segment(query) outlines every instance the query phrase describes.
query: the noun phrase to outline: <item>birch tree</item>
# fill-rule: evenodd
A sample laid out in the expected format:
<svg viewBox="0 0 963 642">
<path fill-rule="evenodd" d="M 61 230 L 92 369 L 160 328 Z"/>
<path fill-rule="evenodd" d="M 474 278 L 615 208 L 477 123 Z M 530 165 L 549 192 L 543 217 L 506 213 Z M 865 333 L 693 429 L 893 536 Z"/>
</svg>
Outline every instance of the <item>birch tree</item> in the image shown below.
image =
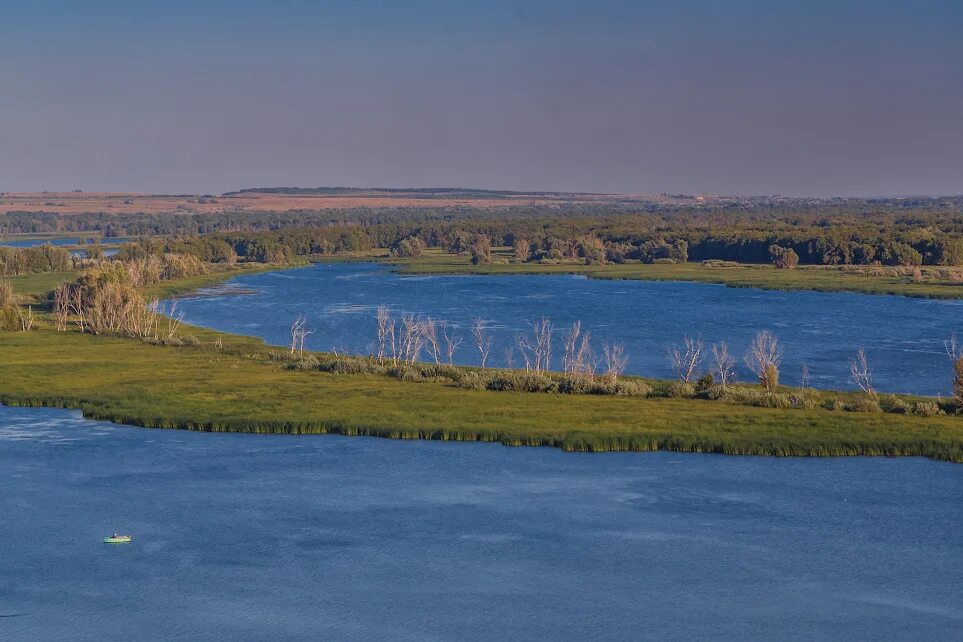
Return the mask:
<svg viewBox="0 0 963 642">
<path fill-rule="evenodd" d="M 721 342 L 711 346 L 712 358 L 713 372 L 719 385 L 724 389 L 735 379 L 735 367 L 736 363 L 735 358 L 731 356 L 726 342 Z"/>
<path fill-rule="evenodd" d="M 782 356 L 782 350 L 776 337 L 769 330 L 764 330 L 757 333 L 750 345 L 744 359 L 747 367 L 754 373 L 767 392 L 771 396 L 777 390 L 779 379 L 779 367 Z"/>
<path fill-rule="evenodd" d="M 486 365 L 492 347 L 493 339 L 488 333 L 486 323 L 480 318 L 475 318 L 472 322 L 472 336 L 476 347 L 480 356 L 480 364 L 483 369 Z"/>
<path fill-rule="evenodd" d="M 850 366 L 851 380 L 865 393 L 870 396 L 875 396 L 875 392 L 872 386 L 872 378 L 866 355 L 864 348 L 860 347 L 856 354 L 850 361 Z"/>
<path fill-rule="evenodd" d="M 668 356 L 671 368 L 682 382 L 689 383 L 697 376 L 699 369 L 704 360 L 704 343 L 702 339 L 685 336 L 681 347 L 675 343 L 668 348 Z"/>
</svg>

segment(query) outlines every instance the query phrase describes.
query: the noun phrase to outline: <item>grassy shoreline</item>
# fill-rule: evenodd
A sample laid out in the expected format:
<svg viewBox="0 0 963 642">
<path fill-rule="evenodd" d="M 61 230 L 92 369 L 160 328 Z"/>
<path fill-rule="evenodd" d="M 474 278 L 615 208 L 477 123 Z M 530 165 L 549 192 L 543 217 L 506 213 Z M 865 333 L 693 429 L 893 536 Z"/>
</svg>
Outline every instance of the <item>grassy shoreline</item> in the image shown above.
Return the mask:
<svg viewBox="0 0 963 642">
<path fill-rule="evenodd" d="M 435 250 L 427 250 L 423 256 L 415 258 L 388 257 L 380 260 L 394 266 L 399 273 L 429 275 L 580 275 L 589 278 L 658 281 L 685 281 L 724 285 L 729 287 L 795 291 L 850 292 L 863 294 L 898 295 L 918 298 L 963 299 L 963 284 L 935 281 L 915 283 L 910 276 L 874 275 L 835 266 L 802 266 L 789 270 L 781 270 L 769 265 L 744 264 L 721 266 L 709 266 L 698 263 L 674 264 L 652 264 L 632 263 L 597 265 L 586 265 L 573 261 L 554 263 L 525 263 L 512 261 L 506 247 L 495 252 L 496 262 L 488 265 L 473 265 L 468 256 L 443 254 Z M 924 268 L 923 273 L 926 278 L 937 279 L 938 269 Z"/>
<path fill-rule="evenodd" d="M 483 441 L 514 445 L 551 446 L 570 451 L 671 451 L 776 456 L 844 456 L 855 455 L 920 456 L 963 464 L 963 417 L 846 412 L 817 408 L 780 409 L 740 405 L 712 400 L 468 390 L 441 380 L 408 381 L 376 374 L 340 374 L 288 368 L 263 356 L 273 349 L 258 339 L 187 326 L 181 332 L 197 338 L 184 346 L 156 345 L 129 338 L 57 332 L 44 323 L 36 331 L 0 333 L 0 401 L 6 405 L 80 408 L 86 417 L 145 427 L 221 432 L 360 435 L 393 438 Z M 242 267 L 164 285 L 163 294 L 184 293 L 248 271 Z"/>
</svg>

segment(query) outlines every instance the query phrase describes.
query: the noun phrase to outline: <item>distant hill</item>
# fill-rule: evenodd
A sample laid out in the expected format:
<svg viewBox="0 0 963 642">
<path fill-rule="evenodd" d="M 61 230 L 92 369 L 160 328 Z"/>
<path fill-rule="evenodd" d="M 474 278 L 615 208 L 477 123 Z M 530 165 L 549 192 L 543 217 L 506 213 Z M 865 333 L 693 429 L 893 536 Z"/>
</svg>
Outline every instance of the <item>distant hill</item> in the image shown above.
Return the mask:
<svg viewBox="0 0 963 642">
<path fill-rule="evenodd" d="M 403 188 L 320 187 L 257 187 L 241 189 L 223 194 L 227 196 L 250 193 L 298 195 L 332 195 L 395 194 L 412 195 L 416 194 L 441 196 L 448 195 L 460 198 L 525 197 L 557 197 L 598 196 L 605 195 L 600 193 L 537 191 L 494 190 L 477 188 L 443 187 Z"/>
</svg>

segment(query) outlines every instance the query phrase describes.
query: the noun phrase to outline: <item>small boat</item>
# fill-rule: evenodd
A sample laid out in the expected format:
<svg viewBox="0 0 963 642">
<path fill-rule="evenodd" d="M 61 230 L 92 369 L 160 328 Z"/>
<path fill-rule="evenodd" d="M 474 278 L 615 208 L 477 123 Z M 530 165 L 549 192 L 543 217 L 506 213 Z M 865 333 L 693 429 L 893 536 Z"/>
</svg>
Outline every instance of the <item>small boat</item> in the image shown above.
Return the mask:
<svg viewBox="0 0 963 642">
<path fill-rule="evenodd" d="M 129 543 L 133 540 L 130 535 L 122 535 L 115 533 L 114 534 L 103 539 L 103 543 L 108 544 L 116 544 Z"/>
</svg>

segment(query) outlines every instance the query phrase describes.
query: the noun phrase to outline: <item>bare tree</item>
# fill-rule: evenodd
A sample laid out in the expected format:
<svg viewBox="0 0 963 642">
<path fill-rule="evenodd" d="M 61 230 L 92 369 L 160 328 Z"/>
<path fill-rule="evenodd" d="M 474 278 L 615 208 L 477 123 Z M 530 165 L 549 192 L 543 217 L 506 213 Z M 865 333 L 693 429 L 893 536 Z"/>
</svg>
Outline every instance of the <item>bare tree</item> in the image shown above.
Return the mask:
<svg viewBox="0 0 963 642">
<path fill-rule="evenodd" d="M 594 366 L 593 357 L 590 345 L 590 332 L 581 333 L 581 321 L 575 321 L 564 342 L 563 364 L 563 371 L 570 375 L 586 375 L 591 376 L 594 372 Z"/>
<path fill-rule="evenodd" d="M 480 364 L 482 368 L 486 367 L 487 360 L 492 347 L 493 339 L 487 332 L 487 327 L 484 321 L 479 318 L 472 320 L 472 334 L 475 345 L 479 352 L 480 358 Z"/>
<path fill-rule="evenodd" d="M 453 327 L 449 327 L 447 323 L 442 323 L 441 328 L 442 338 L 444 342 L 445 351 L 447 358 L 447 363 L 453 366 L 454 354 L 463 342 L 461 334 L 457 333 Z"/>
<path fill-rule="evenodd" d="M 953 388 L 954 400 L 957 406 L 958 410 L 963 410 L 963 350 L 958 345 L 955 333 L 945 343 L 946 353 L 950 360 L 954 370 L 953 379 Z"/>
<path fill-rule="evenodd" d="M 551 365 L 552 339 L 553 326 L 549 320 L 543 317 L 539 320 L 530 322 L 531 335 L 520 335 L 516 337 L 516 341 L 526 365 L 526 369 L 538 373 L 549 370 Z"/>
<path fill-rule="evenodd" d="M 71 309 L 71 286 L 66 283 L 62 283 L 55 289 L 53 307 L 58 331 L 66 331 L 67 325 Z"/>
<path fill-rule="evenodd" d="M 675 343 L 668 348 L 668 355 L 671 367 L 682 382 L 689 383 L 697 376 L 698 370 L 704 359 L 704 343 L 701 338 L 693 338 L 685 336 L 682 348 Z"/>
<path fill-rule="evenodd" d="M 305 338 L 312 333 L 307 327 L 307 321 L 304 315 L 299 315 L 292 325 L 290 331 L 291 338 L 290 351 L 291 354 L 298 353 L 299 357 L 303 355 Z"/>
<path fill-rule="evenodd" d="M 730 354 L 728 346 L 726 342 L 721 342 L 713 345 L 711 349 L 712 355 L 713 372 L 719 385 L 724 389 L 735 380 L 735 368 L 736 362 L 734 357 Z"/>
<path fill-rule="evenodd" d="M 85 332 L 87 328 L 86 315 L 86 307 L 84 304 L 84 298 L 82 288 L 78 287 L 72 287 L 68 298 L 70 310 L 74 313 L 79 328 L 81 332 Z"/>
<path fill-rule="evenodd" d="M 396 342 L 396 324 L 390 315 L 387 307 L 382 305 L 378 307 L 377 311 L 378 335 L 378 360 L 380 365 L 384 365 L 390 350 L 391 360 L 395 366 L 398 362 L 398 352 Z"/>
<path fill-rule="evenodd" d="M 16 311 L 20 322 L 22 331 L 29 331 L 33 329 L 34 319 L 31 306 L 27 306 L 26 312 L 25 314 L 22 306 L 15 306 Z"/>
<path fill-rule="evenodd" d="M 804 362 L 801 366 L 801 371 L 800 386 L 802 389 L 806 389 L 809 387 L 810 377 L 810 372 L 808 367 Z"/>
<path fill-rule="evenodd" d="M 407 313 L 402 316 L 401 327 L 401 335 L 399 343 L 399 350 L 402 360 L 407 364 L 412 364 L 416 362 L 424 346 L 423 323 L 413 314 Z"/>
<path fill-rule="evenodd" d="M 764 330 L 757 333 L 750 345 L 745 357 L 746 366 L 754 373 L 769 395 L 774 394 L 778 386 L 779 378 L 779 366 L 781 362 L 782 352 L 777 339 L 770 331 Z"/>
<path fill-rule="evenodd" d="M 428 317 L 420 323 L 420 331 L 430 354 L 436 364 L 442 363 L 442 347 L 438 335 L 437 327 L 438 323 L 430 317 Z"/>
<path fill-rule="evenodd" d="M 625 346 L 621 343 L 613 343 L 615 344 L 604 343 L 602 349 L 605 365 L 605 376 L 608 381 L 615 383 L 625 370 L 628 363 L 628 358 L 625 354 Z"/>
<path fill-rule="evenodd" d="M 504 353 L 505 358 L 506 368 L 510 370 L 514 368 L 515 346 L 509 346 L 505 348 Z"/>
<path fill-rule="evenodd" d="M 173 301 L 167 315 L 168 321 L 167 335 L 169 339 L 174 338 L 183 320 L 183 312 L 177 310 L 176 301 Z M 154 299 L 152 306 L 156 311 L 159 307 L 159 301 Z M 301 342 L 303 343 L 303 337 Z"/>
<path fill-rule="evenodd" d="M 871 374 L 864 348 L 861 347 L 850 361 L 850 371 L 852 380 L 862 391 L 871 396 L 875 396 L 875 392 L 872 387 Z"/>
</svg>

